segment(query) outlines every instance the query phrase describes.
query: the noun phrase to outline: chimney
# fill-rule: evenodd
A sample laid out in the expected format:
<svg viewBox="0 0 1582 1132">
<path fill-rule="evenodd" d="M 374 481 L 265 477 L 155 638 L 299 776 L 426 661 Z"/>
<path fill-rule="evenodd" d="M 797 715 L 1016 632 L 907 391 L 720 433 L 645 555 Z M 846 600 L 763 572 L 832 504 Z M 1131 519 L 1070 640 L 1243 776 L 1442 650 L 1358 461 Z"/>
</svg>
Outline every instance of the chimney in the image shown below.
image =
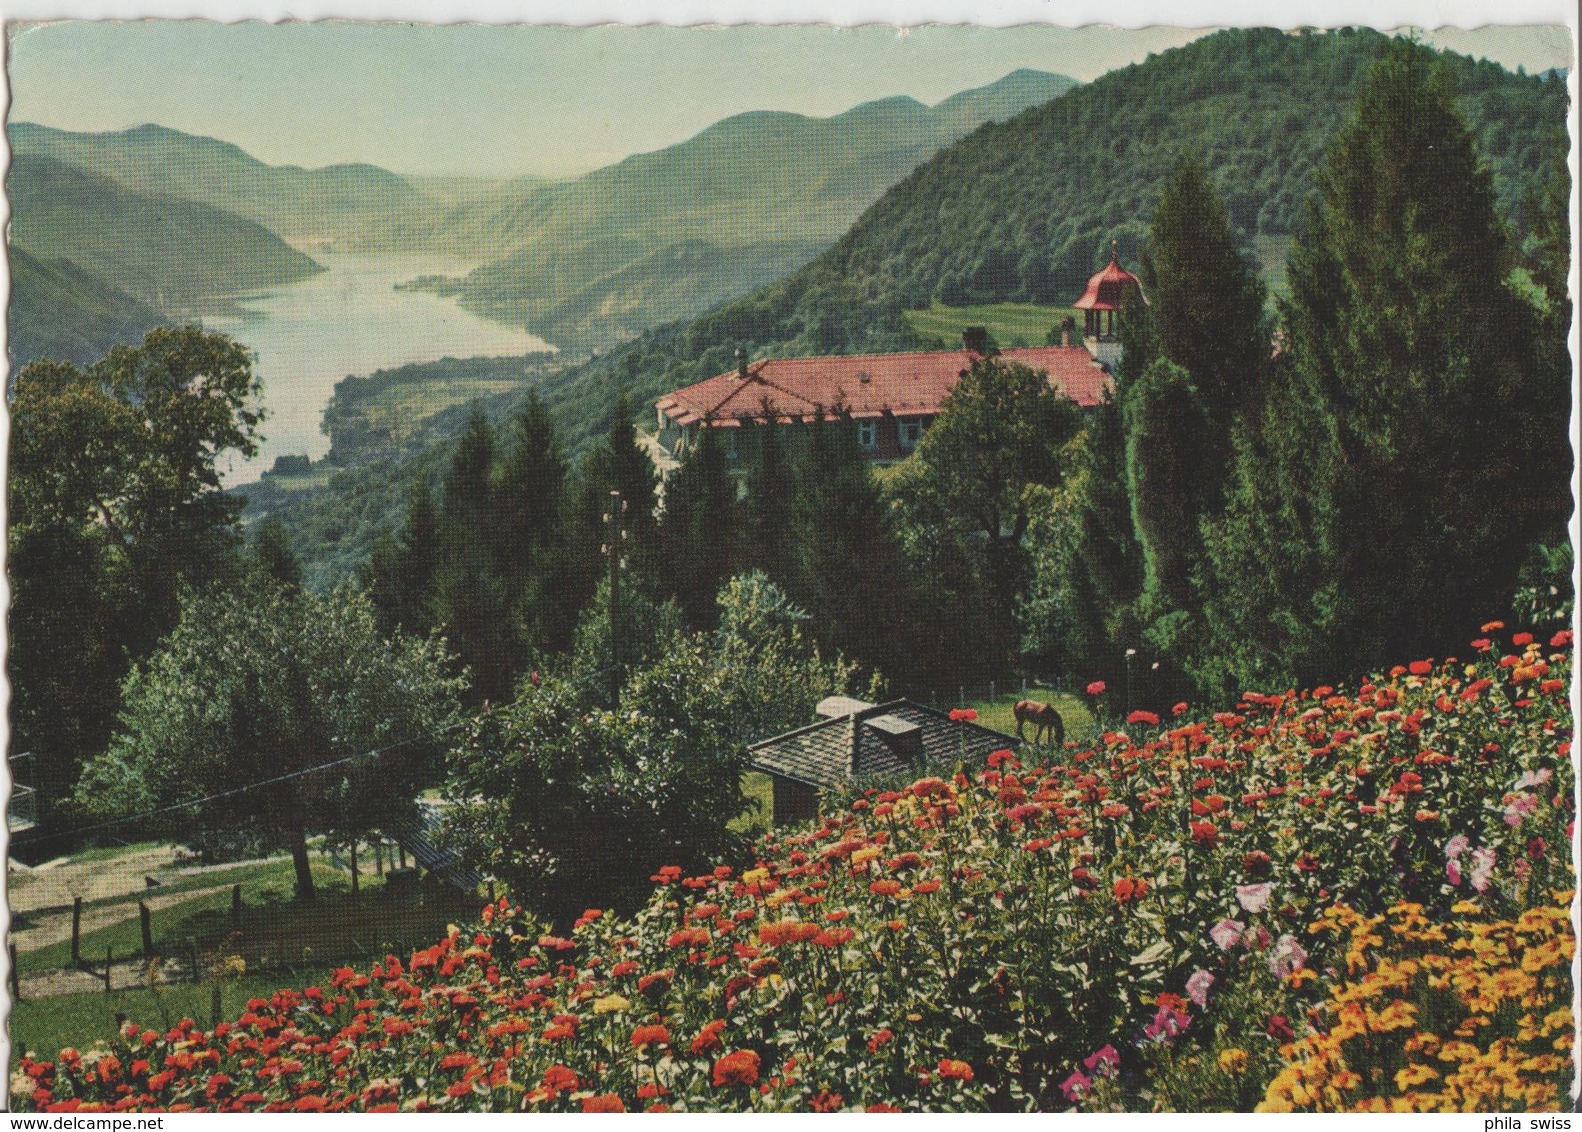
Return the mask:
<svg viewBox="0 0 1582 1132">
<path fill-rule="evenodd" d="M 981 355 L 988 354 L 988 332 L 985 326 L 967 326 L 962 329 L 962 338 L 964 347 L 967 351 Z"/>
<path fill-rule="evenodd" d="M 748 361 L 747 352 L 739 345 L 735 352 L 735 357 L 737 364 L 737 377 L 745 380 L 748 376 Z"/>
<path fill-rule="evenodd" d="M 1061 325 L 1061 345 L 1064 347 L 1072 347 L 1073 341 L 1075 330 L 1075 320 L 1073 316 L 1066 316 Z"/>
<path fill-rule="evenodd" d="M 916 724 L 890 714 L 886 714 L 862 721 L 897 758 L 909 764 L 916 764 L 922 760 L 922 729 Z"/>
</svg>

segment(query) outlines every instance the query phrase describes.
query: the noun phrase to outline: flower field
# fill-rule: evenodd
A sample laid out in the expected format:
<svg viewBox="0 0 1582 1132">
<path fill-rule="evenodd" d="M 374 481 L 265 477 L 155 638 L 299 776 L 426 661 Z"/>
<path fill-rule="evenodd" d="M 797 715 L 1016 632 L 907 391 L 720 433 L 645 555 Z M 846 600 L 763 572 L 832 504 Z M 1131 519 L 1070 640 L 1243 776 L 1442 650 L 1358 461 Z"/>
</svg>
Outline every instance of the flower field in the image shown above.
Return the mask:
<svg viewBox="0 0 1582 1132">
<path fill-rule="evenodd" d="M 590 910 L 556 935 L 504 900 L 427 950 L 336 973 L 327 986 L 280 991 L 210 1032 L 184 1021 L 166 1033 L 129 1024 L 116 1046 L 21 1061 L 11 1086 L 19 1109 L 519 1110 L 1445 1109 L 1554 1109 L 1566 1104 L 1571 1074 L 1572 717 L 1570 632 L 1539 641 L 1491 623 L 1462 659 L 1419 659 L 1352 689 L 1246 694 L 1235 709 L 1199 717 L 1185 704 L 1164 721 L 1141 711 L 1093 745 L 1012 756 L 864 797 L 816 825 L 761 839 L 756 863 L 697 877 L 658 867 L 652 901 L 630 919 Z"/>
</svg>

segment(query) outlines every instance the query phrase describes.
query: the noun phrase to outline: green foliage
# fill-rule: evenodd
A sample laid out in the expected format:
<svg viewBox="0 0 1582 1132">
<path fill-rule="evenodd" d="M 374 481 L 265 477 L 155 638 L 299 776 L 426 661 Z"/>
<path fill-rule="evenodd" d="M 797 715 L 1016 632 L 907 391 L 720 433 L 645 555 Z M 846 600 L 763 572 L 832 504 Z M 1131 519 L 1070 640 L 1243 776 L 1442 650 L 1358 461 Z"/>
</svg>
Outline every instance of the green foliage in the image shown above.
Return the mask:
<svg viewBox="0 0 1582 1132">
<path fill-rule="evenodd" d="M 41 793 L 48 807 L 67 797 L 80 759 L 102 748 L 115 717 L 117 685 L 131 662 L 146 655 L 176 620 L 178 590 L 184 585 L 206 585 L 236 574 L 235 502 L 218 492 L 217 460 L 228 451 L 250 456 L 256 449 L 259 387 L 245 350 L 232 340 L 190 328 L 152 330 L 139 347 L 118 346 L 87 370 L 56 362 L 33 362 L 18 375 L 11 404 L 8 563 L 13 605 L 10 627 L 13 742 L 39 755 Z"/>
<path fill-rule="evenodd" d="M 713 618 L 715 594 L 723 580 L 731 575 L 740 555 L 736 546 L 742 535 L 737 499 L 737 485 L 731 476 L 716 428 L 699 429 L 698 439 L 666 482 L 662 518 L 659 533 L 663 577 L 676 594 L 690 623 L 703 628 Z"/>
<path fill-rule="evenodd" d="M 1126 394 L 1123 410 L 1126 451 L 1127 489 L 1131 501 L 1133 525 L 1143 553 L 1144 591 L 1157 604 L 1178 609 L 1190 606 L 1192 598 L 1190 571 L 1202 552 L 1198 524 L 1206 509 L 1204 496 L 1213 490 L 1213 479 L 1203 473 L 1217 461 L 1215 430 L 1201 395 L 1186 370 L 1163 357 L 1152 363 Z"/>
<path fill-rule="evenodd" d="M 920 593 L 919 612 L 930 609 L 932 625 L 950 630 L 939 652 L 959 652 L 996 669 L 1006 665 L 1017 648 L 1012 603 L 1027 581 L 1027 556 L 1022 542 L 1032 517 L 1033 487 L 1059 487 L 1067 473 L 1070 444 L 1080 428 L 1080 412 L 1072 401 L 1051 389 L 1045 374 L 988 357 L 974 362 L 949 395 L 941 412 L 925 433 L 912 460 L 887 481 L 886 492 Z"/>
<path fill-rule="evenodd" d="M 291 590 L 300 591 L 303 584 L 303 575 L 300 563 L 291 549 L 283 528 L 277 520 L 266 520 L 258 525 L 253 540 L 253 563 L 255 571 L 264 579 Z"/>
<path fill-rule="evenodd" d="M 451 659 L 437 640 L 379 636 L 371 605 L 360 595 L 339 592 L 323 598 L 269 585 L 185 599 L 180 620 L 155 654 L 125 679 L 121 730 L 107 751 L 86 766 L 76 797 L 90 813 L 109 817 L 176 806 L 154 821 L 176 839 L 191 840 L 197 830 L 224 830 L 229 837 L 251 836 L 263 847 L 286 845 L 297 859 L 299 895 L 312 896 L 304 839 L 319 832 L 349 839 L 408 819 L 417 790 L 432 782 L 444 732 L 454 719 L 461 678 L 450 673 Z M 237 789 L 269 780 L 267 788 Z"/>
<path fill-rule="evenodd" d="M 1563 427 L 1569 369 L 1560 367 L 1539 315 L 1505 283 L 1511 253 L 1495 213 L 1495 192 L 1452 94 L 1452 75 L 1420 49 L 1401 43 L 1373 70 L 1321 181 L 1321 197 L 1291 259 L 1291 301 L 1284 308 L 1292 359 L 1288 382 L 1239 440 L 1230 513 L 1210 532 L 1212 643 L 1207 678 L 1250 683 L 1310 675 L 1341 654 L 1361 664 L 1385 655 L 1413 655 L 1451 638 L 1457 627 L 1506 610 L 1522 559 L 1519 548 L 1558 529 L 1569 509 Z"/>
</svg>

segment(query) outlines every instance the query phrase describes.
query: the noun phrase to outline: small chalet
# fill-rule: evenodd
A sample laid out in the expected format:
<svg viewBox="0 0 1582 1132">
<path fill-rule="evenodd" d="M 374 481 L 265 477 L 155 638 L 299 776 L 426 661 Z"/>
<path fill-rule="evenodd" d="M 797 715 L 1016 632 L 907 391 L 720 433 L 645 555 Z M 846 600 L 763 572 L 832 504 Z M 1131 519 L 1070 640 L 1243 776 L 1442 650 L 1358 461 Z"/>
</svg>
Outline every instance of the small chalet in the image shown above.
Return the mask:
<svg viewBox="0 0 1582 1132">
<path fill-rule="evenodd" d="M 719 429 L 728 461 L 739 466 L 756 444 L 754 426 L 808 424 L 841 410 L 855 422 L 859 445 L 868 459 L 882 464 L 903 459 L 914 449 L 963 373 L 988 350 L 986 330 L 979 327 L 963 331 L 963 349 L 933 352 L 767 359 L 752 363 L 739 349 L 736 368 L 666 395 L 656 403 L 657 432 L 649 446 L 654 460 L 663 473 L 675 467 L 701 428 Z M 1059 346 L 1003 349 L 998 357 L 1046 373 L 1050 385 L 1085 409 L 1099 405 L 1120 352 L 1115 314 L 1135 298 L 1145 302 L 1137 277 L 1120 266 L 1113 243 L 1111 264 L 1093 276 L 1074 308 L 1085 311 L 1086 323 L 1082 340 L 1076 343 L 1074 319 L 1066 319 Z"/>
<path fill-rule="evenodd" d="M 960 758 L 970 764 L 982 764 L 993 751 L 1017 747 L 1017 739 L 970 722 L 951 720 L 949 714 L 903 699 L 875 705 L 843 696 L 830 696 L 817 706 L 820 721 L 748 747 L 751 767 L 770 775 L 773 783 L 773 823 L 777 826 L 817 817 L 819 791 L 853 780 L 882 775 L 911 773 L 921 767 Z"/>
</svg>

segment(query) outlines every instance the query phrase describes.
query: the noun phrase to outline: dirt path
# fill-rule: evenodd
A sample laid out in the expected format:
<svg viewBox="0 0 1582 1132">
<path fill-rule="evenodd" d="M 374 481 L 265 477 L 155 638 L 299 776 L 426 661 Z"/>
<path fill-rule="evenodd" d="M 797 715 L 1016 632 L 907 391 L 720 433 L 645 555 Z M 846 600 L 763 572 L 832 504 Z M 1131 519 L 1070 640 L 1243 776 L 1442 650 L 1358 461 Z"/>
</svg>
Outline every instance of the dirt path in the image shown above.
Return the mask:
<svg viewBox="0 0 1582 1132">
<path fill-rule="evenodd" d="M 87 902 L 129 895 L 145 885 L 144 877 L 174 870 L 177 864 L 175 846 L 159 846 L 105 859 L 82 862 L 51 862 L 29 869 L 10 861 L 7 876 L 7 902 L 13 913 L 25 913 L 64 905 L 69 908 L 74 897 L 81 896 Z"/>
<path fill-rule="evenodd" d="M 10 936 L 20 955 L 71 939 L 72 913 L 70 907 L 63 909 L 54 908 L 27 916 L 23 923 L 12 922 Z M 130 920 L 137 915 L 136 902 L 129 895 L 124 902 L 84 908 L 81 925 L 83 934 Z M 229 884 L 162 894 L 156 888 L 139 898 L 155 913 L 173 905 L 230 890 Z"/>
</svg>

